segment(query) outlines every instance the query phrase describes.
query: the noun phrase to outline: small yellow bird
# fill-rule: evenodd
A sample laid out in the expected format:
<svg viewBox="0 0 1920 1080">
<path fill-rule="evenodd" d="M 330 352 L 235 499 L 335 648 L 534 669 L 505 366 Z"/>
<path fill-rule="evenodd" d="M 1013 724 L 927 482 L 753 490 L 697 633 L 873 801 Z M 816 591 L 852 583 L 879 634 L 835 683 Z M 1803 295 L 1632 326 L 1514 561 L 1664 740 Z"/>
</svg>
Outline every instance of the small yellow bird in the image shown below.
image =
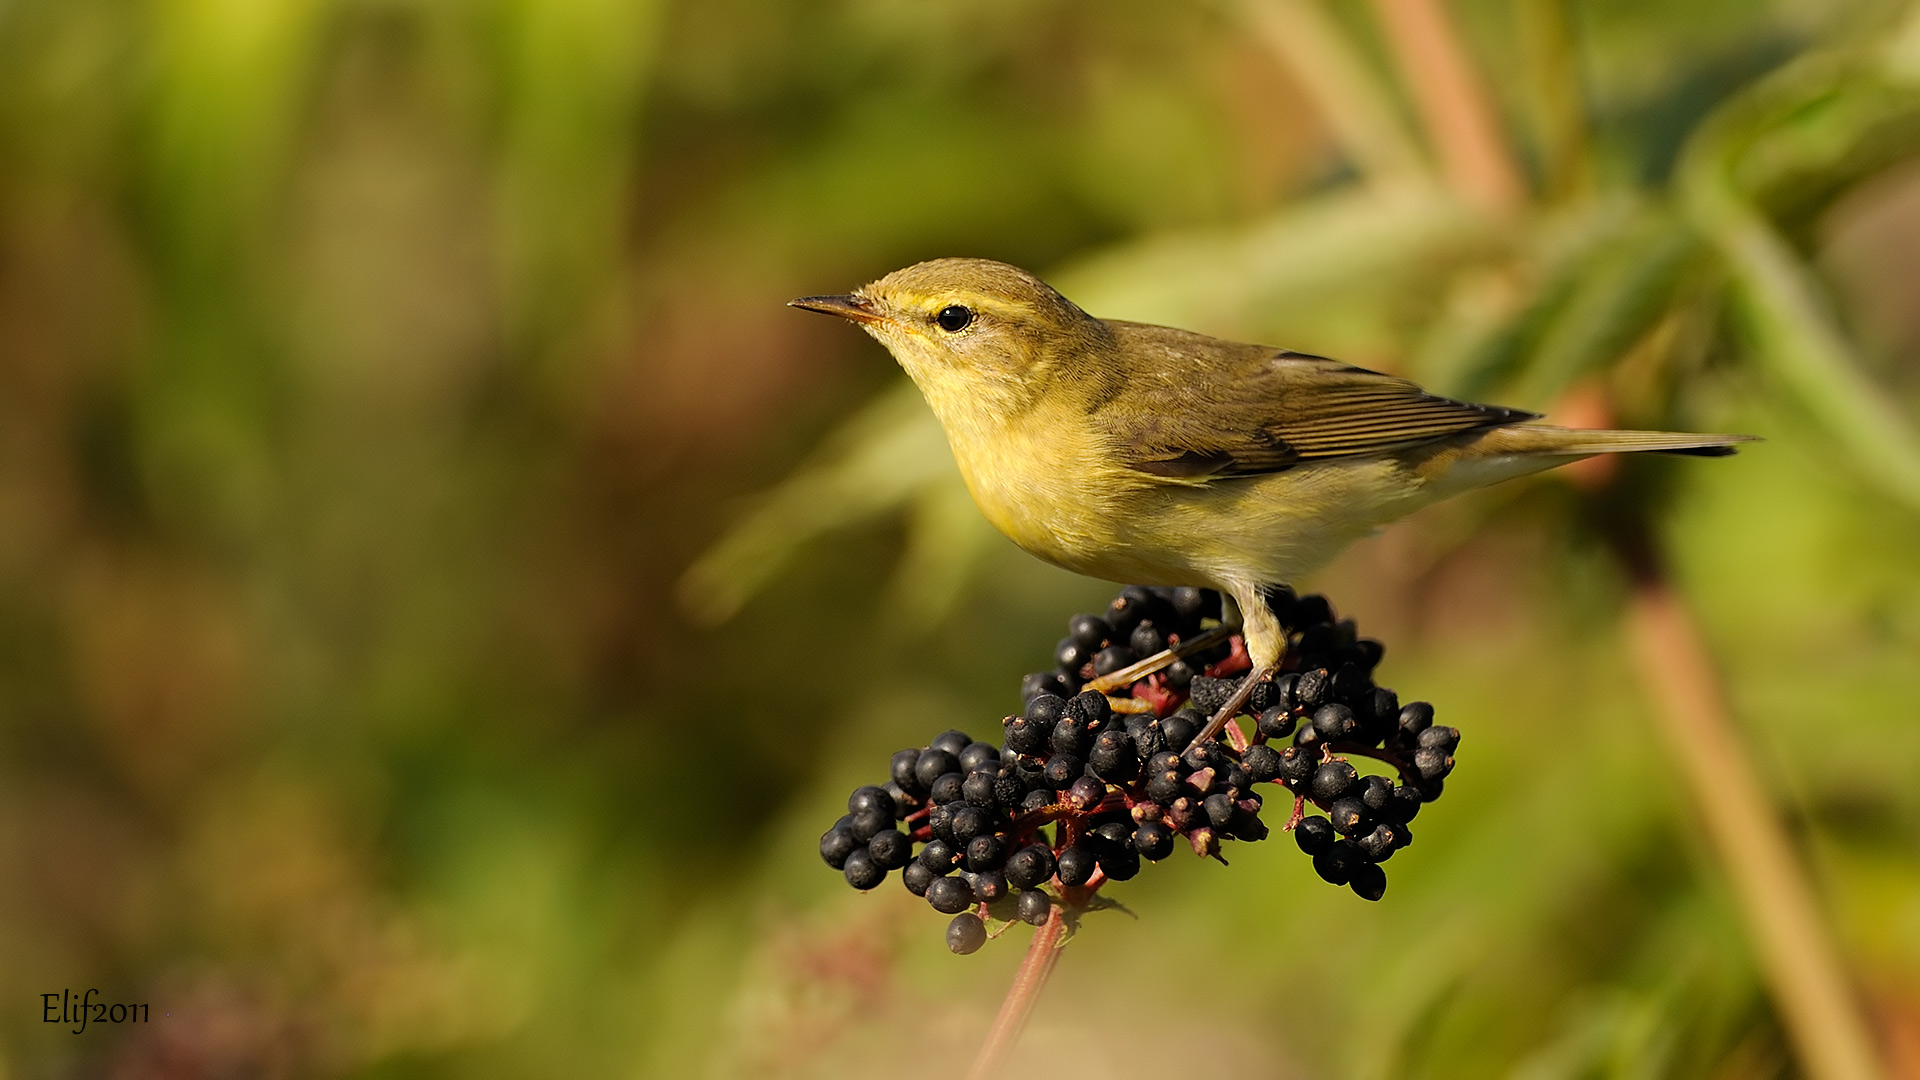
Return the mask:
<svg viewBox="0 0 1920 1080">
<path fill-rule="evenodd" d="M 1009 264 L 948 257 L 905 267 L 848 295 L 802 297 L 790 305 L 851 319 L 882 343 L 918 385 L 944 428 L 965 481 L 985 517 L 1027 552 L 1072 571 L 1117 582 L 1169 586 L 1211 586 L 1234 598 L 1255 674 L 1201 736 L 1208 738 L 1280 662 L 1287 638 L 1261 593 L 1326 564 L 1351 542 L 1417 509 L 1459 493 L 1598 454 L 1640 450 L 1722 456 L 1750 436 L 1570 429 L 1533 423 L 1538 414 L 1435 397 L 1410 381 L 1306 354 L 1163 327 L 1092 317 L 1036 277 Z"/>
</svg>

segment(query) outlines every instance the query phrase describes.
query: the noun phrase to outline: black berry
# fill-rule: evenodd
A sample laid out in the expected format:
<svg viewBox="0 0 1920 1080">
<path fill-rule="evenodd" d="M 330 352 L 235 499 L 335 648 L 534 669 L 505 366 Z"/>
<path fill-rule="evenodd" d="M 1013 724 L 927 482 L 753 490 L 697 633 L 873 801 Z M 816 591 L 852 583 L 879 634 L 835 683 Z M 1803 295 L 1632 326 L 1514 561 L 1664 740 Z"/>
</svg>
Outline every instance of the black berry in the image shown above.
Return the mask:
<svg viewBox="0 0 1920 1080">
<path fill-rule="evenodd" d="M 949 876 L 939 878 L 931 882 L 925 893 L 926 899 L 935 910 L 945 914 L 956 914 L 970 907 L 975 901 L 972 890 L 964 879 Z"/>
<path fill-rule="evenodd" d="M 1044 925 L 1051 913 L 1052 903 L 1051 899 L 1046 893 L 1035 890 L 1020 893 L 1017 903 L 1017 912 L 1020 920 L 1034 926 Z"/>
<path fill-rule="evenodd" d="M 864 891 L 873 889 L 883 881 L 886 875 L 886 869 L 877 864 L 865 847 L 856 849 L 847 856 L 843 868 L 843 872 L 849 884 L 856 889 Z"/>
<path fill-rule="evenodd" d="M 827 864 L 835 869 L 842 869 L 849 855 L 862 845 L 855 838 L 850 829 L 836 827 L 823 834 L 820 841 L 820 852 L 823 859 Z"/>
<path fill-rule="evenodd" d="M 1021 889 L 1033 889 L 1051 879 L 1055 871 L 1055 860 L 1051 851 L 1043 845 L 1036 844 L 1023 847 L 1006 858 L 1005 873 L 1010 884 Z"/>
<path fill-rule="evenodd" d="M 954 953 L 960 955 L 968 955 L 978 950 L 987 941 L 987 934 L 982 920 L 976 915 L 970 912 L 959 914 L 950 922 L 946 936 L 948 948 Z"/>
</svg>

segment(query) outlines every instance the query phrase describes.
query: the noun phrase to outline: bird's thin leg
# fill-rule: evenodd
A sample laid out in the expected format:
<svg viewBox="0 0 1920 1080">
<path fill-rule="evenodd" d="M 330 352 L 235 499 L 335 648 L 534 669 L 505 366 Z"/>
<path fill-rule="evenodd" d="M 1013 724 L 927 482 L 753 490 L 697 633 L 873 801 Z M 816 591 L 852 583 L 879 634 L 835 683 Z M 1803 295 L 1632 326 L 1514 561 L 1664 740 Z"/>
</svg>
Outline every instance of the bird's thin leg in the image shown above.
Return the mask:
<svg viewBox="0 0 1920 1080">
<path fill-rule="evenodd" d="M 1232 716 L 1237 714 L 1249 699 L 1257 682 L 1270 678 L 1280 668 L 1277 662 L 1248 675 L 1241 682 L 1230 697 L 1212 717 L 1205 728 L 1188 744 L 1187 751 L 1216 735 Z"/>
</svg>

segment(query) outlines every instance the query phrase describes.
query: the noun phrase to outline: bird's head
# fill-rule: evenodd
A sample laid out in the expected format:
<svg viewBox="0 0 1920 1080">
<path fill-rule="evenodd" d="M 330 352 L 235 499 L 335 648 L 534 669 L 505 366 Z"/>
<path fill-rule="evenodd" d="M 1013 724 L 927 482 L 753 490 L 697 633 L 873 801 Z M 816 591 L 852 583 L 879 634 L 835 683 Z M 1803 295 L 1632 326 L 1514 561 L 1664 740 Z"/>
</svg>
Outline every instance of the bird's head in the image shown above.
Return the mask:
<svg viewBox="0 0 1920 1080">
<path fill-rule="evenodd" d="M 802 297 L 789 305 L 839 316 L 856 322 L 885 346 L 939 408 L 941 397 L 984 393 L 998 400 L 997 406 L 1017 408 L 1034 397 L 1064 363 L 1109 339 L 1109 330 L 1038 278 L 1014 266 L 985 259 L 945 258 L 916 264 L 894 272 L 849 294 Z"/>
</svg>

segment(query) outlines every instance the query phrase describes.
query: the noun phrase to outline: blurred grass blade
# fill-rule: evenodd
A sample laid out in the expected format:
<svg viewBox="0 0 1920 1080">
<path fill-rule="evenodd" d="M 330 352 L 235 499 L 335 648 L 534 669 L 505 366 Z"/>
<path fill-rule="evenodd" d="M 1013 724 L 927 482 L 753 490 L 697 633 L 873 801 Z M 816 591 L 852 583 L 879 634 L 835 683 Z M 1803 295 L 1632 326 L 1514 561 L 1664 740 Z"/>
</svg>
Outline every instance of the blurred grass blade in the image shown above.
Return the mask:
<svg viewBox="0 0 1920 1080">
<path fill-rule="evenodd" d="M 906 506 L 928 487 L 961 486 L 943 433 L 913 383 L 903 380 L 845 423 L 829 440 L 819 458 L 779 485 L 688 569 L 677 590 L 682 607 L 705 622 L 719 623 L 733 616 L 757 592 L 782 571 L 801 547 L 823 534 Z"/>
<path fill-rule="evenodd" d="M 1573 286 L 1564 303 L 1548 319 L 1513 391 L 1513 401 L 1542 405 L 1551 402 L 1584 374 L 1615 361 L 1652 327 L 1668 307 L 1674 285 L 1699 249 L 1697 235 L 1667 214 L 1650 211 L 1639 215 L 1617 235 L 1573 269 Z"/>
<path fill-rule="evenodd" d="M 1313 101 L 1330 130 L 1354 165 L 1370 183 L 1388 188 L 1431 182 L 1431 170 L 1393 105 L 1389 95 L 1337 23 L 1313 0 L 1243 0 L 1238 7 L 1257 39 L 1290 69 L 1302 91 Z"/>
<path fill-rule="evenodd" d="M 1262 221 L 1229 229 L 1166 235 L 1119 247 L 1076 264 L 1050 279 L 1089 310 L 1103 316 L 1203 328 L 1215 333 L 1249 336 L 1270 322 L 1275 308 L 1312 305 L 1316 298 L 1339 295 L 1380 276 L 1426 267 L 1442 274 L 1451 260 L 1498 247 L 1501 235 L 1493 222 L 1443 193 L 1431 190 L 1384 196 L 1369 190 L 1348 188 L 1308 200 Z"/>
<path fill-rule="evenodd" d="M 1920 99 L 1887 79 L 1857 77 L 1845 56 L 1819 55 L 1781 71 L 1709 119 L 1687 150 L 1680 169 L 1685 211 L 1726 260 L 1739 312 L 1756 357 L 1850 456 L 1861 474 L 1911 507 L 1920 509 L 1920 436 L 1886 390 L 1876 384 L 1828 306 L 1813 273 L 1763 212 L 1751 191 L 1759 180 L 1785 188 L 1803 172 L 1824 166 L 1831 175 L 1850 161 L 1877 162 L 1897 152 L 1920 124 Z M 1901 74 L 1889 63 L 1886 74 Z M 1840 186 L 1830 174 L 1828 187 Z"/>
</svg>

